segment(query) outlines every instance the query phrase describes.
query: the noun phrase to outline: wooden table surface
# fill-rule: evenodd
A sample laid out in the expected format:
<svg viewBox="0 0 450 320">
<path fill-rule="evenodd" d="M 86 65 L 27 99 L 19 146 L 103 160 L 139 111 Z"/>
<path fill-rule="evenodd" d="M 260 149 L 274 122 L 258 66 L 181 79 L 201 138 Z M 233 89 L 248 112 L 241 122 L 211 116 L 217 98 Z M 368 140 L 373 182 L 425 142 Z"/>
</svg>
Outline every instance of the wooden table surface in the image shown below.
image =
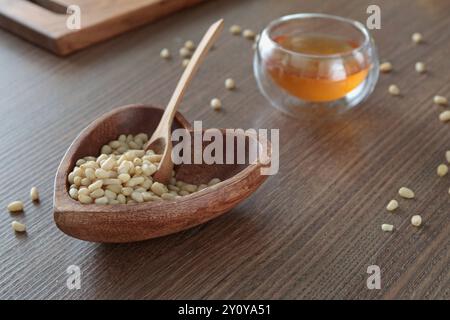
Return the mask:
<svg viewBox="0 0 450 320">
<path fill-rule="evenodd" d="M 273 0 L 235 1 L 218 0 L 208 2 L 64 59 L 56 57 L 0 30 L 0 147 L 0 204 L 4 211 L 0 218 L 0 299 L 191 298 L 375 299 L 396 298 L 450 299 L 450 216 L 449 177 L 437 178 L 436 166 L 445 161 L 444 153 L 449 148 L 450 127 L 437 120 L 442 107 L 433 105 L 432 97 L 437 94 L 450 96 L 450 0 L 399 0 L 395 1 L 337 0 L 307 1 Z M 115 245 L 88 243 L 68 237 L 55 227 L 52 214 L 53 179 L 59 162 L 72 140 L 92 120 L 115 107 L 131 103 L 165 105 L 182 71 L 178 57 L 168 62 L 159 58 L 160 49 L 167 46 L 175 53 L 185 39 L 198 41 L 208 25 L 223 16 L 228 26 L 235 23 L 260 31 L 272 19 L 294 12 L 326 12 L 366 21 L 368 4 L 379 4 L 382 15 L 382 30 L 372 31 L 382 59 L 394 63 L 395 72 L 381 77 L 374 94 L 359 108 L 334 121 L 292 119 L 274 110 L 258 91 L 252 72 L 252 50 L 250 41 L 224 33 L 190 88 L 181 109 L 189 120 L 204 120 L 204 126 L 242 128 L 280 128 L 280 172 L 271 178 L 249 199 L 227 214 L 202 226 L 180 233 L 140 243 Z M 400 201 L 400 209 L 394 214 L 386 213 L 385 206 L 403 185 L 412 187 L 418 195 L 414 201 Z M 369 290 L 366 285 L 367 269 L 371 264 L 381 267 L 381 290 Z M 80 290 L 68 290 L 66 268 L 71 265 L 80 266 L 82 273 Z M 6 204 L 17 199 L 26 200 L 26 212 L 17 216 L 7 213 Z M 27 235 L 14 235 L 9 224 L 14 218 L 24 221 L 29 229 Z M 40 189 L 42 201 L 39 205 L 31 205 L 28 190 L 34 185 Z M 210 98 L 222 98 L 224 112 L 216 113 L 209 108 Z M 420 60 L 426 62 L 430 72 L 421 76 L 414 71 L 414 63 Z M 222 82 L 232 76 L 239 87 L 234 93 L 226 91 Z M 422 32 L 427 42 L 415 47 L 410 39 L 413 32 Z M 387 86 L 397 83 L 404 95 L 393 98 L 387 94 Z M 422 214 L 424 226 L 418 229 L 409 224 L 413 214 Z M 381 223 L 393 223 L 396 229 L 393 233 L 382 233 Z"/>
</svg>

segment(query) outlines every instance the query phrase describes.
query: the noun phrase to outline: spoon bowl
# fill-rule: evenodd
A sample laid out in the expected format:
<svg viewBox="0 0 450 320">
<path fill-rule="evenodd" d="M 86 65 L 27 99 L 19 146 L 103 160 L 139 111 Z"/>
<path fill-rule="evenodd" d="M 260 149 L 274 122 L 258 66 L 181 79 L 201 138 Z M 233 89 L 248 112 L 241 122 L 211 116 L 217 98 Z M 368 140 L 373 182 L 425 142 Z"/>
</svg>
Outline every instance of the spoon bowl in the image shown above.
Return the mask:
<svg viewBox="0 0 450 320">
<path fill-rule="evenodd" d="M 258 161 L 248 164 L 182 164 L 175 167 L 177 179 L 196 184 L 206 183 L 213 178 L 220 178 L 221 182 L 189 195 L 170 201 L 147 202 L 135 204 L 102 205 L 92 204 L 83 204 L 71 198 L 68 193 L 69 185 L 67 179 L 68 175 L 73 169 L 77 160 L 88 155 L 98 155 L 102 145 L 117 138 L 121 134 L 136 134 L 142 132 L 151 135 L 158 125 L 164 111 L 158 108 L 141 105 L 131 105 L 118 108 L 96 120 L 81 132 L 69 148 L 59 166 L 55 180 L 54 193 L 54 219 L 58 227 L 65 233 L 76 238 L 88 241 L 111 243 L 134 242 L 167 235 L 193 227 L 213 219 L 230 210 L 253 193 L 268 177 L 261 174 L 261 169 L 266 165 Z M 176 113 L 171 129 L 185 128 L 193 135 L 192 127 L 180 113 Z M 264 141 L 255 141 L 267 145 L 267 155 L 270 159 L 271 143 Z M 225 138 L 227 134 L 225 130 L 220 130 Z M 246 136 L 246 139 L 257 139 L 257 137 Z M 202 143 L 204 147 L 209 143 Z"/>
</svg>

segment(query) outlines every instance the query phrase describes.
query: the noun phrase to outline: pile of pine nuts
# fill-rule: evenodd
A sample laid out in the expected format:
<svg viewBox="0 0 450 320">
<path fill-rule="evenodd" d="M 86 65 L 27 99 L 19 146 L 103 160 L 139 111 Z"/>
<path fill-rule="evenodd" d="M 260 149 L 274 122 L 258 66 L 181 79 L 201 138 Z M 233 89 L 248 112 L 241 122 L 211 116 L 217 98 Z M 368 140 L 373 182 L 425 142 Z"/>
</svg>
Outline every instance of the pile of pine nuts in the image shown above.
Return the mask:
<svg viewBox="0 0 450 320">
<path fill-rule="evenodd" d="M 176 179 L 174 170 L 172 173 L 172 177 L 168 185 L 154 181 L 152 177 L 157 170 L 162 155 L 156 154 L 152 150 L 144 151 L 143 148 L 148 139 L 147 133 L 140 133 L 136 135 L 120 135 L 117 140 L 113 140 L 101 148 L 101 155 L 97 157 L 88 156 L 78 160 L 74 168 L 67 178 L 70 185 L 69 190 L 70 197 L 84 204 L 128 204 L 166 200 L 173 200 L 179 197 L 188 195 L 219 183 L 220 179 L 214 178 L 207 184 L 194 185 Z"/>
</svg>

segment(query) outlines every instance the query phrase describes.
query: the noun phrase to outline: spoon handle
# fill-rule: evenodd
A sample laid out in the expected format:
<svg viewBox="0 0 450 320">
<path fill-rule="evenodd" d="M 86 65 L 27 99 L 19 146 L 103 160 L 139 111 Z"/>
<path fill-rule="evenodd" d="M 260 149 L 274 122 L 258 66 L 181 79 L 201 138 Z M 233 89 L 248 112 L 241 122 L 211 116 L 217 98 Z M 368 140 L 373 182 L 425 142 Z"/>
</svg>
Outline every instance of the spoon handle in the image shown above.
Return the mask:
<svg viewBox="0 0 450 320">
<path fill-rule="evenodd" d="M 220 33 L 223 27 L 223 19 L 220 20 L 211 25 L 203 37 L 181 77 L 171 98 L 167 106 L 166 107 L 160 123 L 157 130 L 162 126 L 170 130 L 175 114 L 188 85 L 191 81 L 197 70 Z"/>
</svg>

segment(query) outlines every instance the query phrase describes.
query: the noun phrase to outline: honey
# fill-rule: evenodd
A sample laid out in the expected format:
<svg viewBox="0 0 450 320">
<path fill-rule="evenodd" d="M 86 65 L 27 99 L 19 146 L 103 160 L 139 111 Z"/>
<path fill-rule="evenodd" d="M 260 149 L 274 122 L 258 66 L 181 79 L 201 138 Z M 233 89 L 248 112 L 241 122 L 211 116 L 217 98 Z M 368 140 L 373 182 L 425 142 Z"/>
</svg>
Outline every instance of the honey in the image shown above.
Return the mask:
<svg viewBox="0 0 450 320">
<path fill-rule="evenodd" d="M 358 51 L 352 52 L 360 46 L 357 42 L 337 37 L 320 34 L 311 34 L 299 36 L 277 36 L 273 40 L 289 53 L 275 55 L 266 60 L 266 68 L 274 82 L 290 94 L 300 99 L 313 102 L 327 102 L 342 98 L 363 83 L 369 72 L 370 63 L 365 55 Z"/>
</svg>

